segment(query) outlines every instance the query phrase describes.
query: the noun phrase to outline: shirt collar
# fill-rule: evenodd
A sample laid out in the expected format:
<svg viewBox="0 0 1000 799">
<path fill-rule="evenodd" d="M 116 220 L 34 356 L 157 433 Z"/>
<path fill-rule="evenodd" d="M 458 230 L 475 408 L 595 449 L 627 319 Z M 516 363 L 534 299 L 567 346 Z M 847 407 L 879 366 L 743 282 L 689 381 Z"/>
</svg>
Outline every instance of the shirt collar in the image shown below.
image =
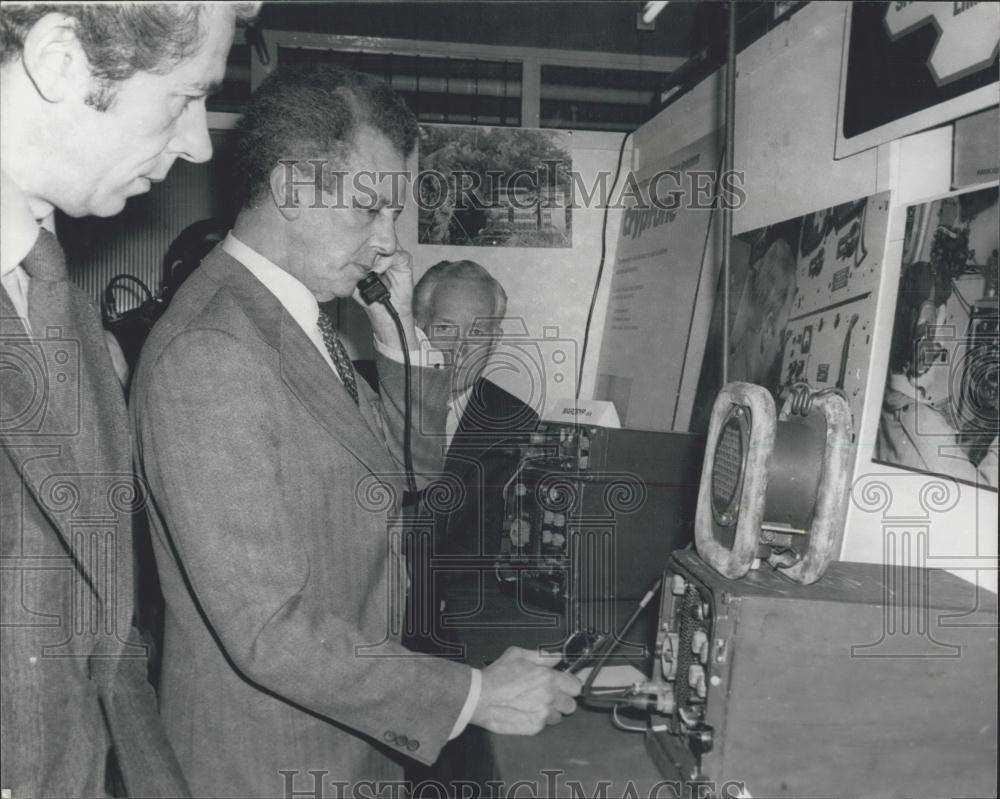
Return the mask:
<svg viewBox="0 0 1000 799">
<path fill-rule="evenodd" d="M 319 308 L 317 300 L 307 287 L 283 269 L 235 237 L 230 231 L 223 243 L 223 250 L 237 260 L 261 282 L 278 300 L 300 327 L 307 331 L 315 327 L 319 316 Z"/>
<path fill-rule="evenodd" d="M 0 277 L 8 275 L 20 264 L 33 247 L 38 235 L 39 222 L 33 215 L 26 196 L 12 179 L 0 169 L 0 235 Z"/>
</svg>

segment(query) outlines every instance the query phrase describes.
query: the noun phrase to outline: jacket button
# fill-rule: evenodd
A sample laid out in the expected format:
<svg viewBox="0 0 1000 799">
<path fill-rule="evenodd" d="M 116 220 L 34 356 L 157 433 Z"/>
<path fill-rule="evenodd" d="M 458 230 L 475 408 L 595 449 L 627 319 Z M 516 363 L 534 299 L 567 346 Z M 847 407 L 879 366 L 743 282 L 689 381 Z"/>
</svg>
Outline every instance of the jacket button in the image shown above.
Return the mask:
<svg viewBox="0 0 1000 799">
<path fill-rule="evenodd" d="M 397 740 L 396 734 L 392 731 L 386 731 L 383 737 L 386 742 L 395 744 Z"/>
<path fill-rule="evenodd" d="M 401 734 L 397 737 L 395 741 L 396 745 L 402 748 L 408 746 L 409 740 L 406 735 Z"/>
<path fill-rule="evenodd" d="M 419 741 L 414 739 L 410 739 L 406 745 L 406 748 L 410 751 L 416 751 L 420 746 Z"/>
</svg>

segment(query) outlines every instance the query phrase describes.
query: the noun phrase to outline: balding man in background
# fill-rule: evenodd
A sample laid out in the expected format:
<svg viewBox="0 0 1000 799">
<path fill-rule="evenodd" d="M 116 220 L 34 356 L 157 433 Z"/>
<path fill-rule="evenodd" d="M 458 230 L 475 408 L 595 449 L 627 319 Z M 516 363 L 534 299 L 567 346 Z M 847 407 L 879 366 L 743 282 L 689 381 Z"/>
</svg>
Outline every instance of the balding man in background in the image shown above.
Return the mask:
<svg viewBox="0 0 1000 799">
<path fill-rule="evenodd" d="M 507 295 L 502 285 L 480 264 L 468 260 L 439 262 L 428 269 L 414 287 L 414 320 L 436 350 L 443 352 L 454 369 L 446 425 L 446 471 L 461 480 L 465 488 L 463 503 L 449 513 L 438 543 L 451 554 L 496 555 L 500 550 L 500 533 L 503 512 L 501 490 L 516 466 L 520 449 L 540 423 L 537 412 L 517 397 L 488 379 L 490 359 L 502 337 L 502 325 L 507 310 Z"/>
<path fill-rule="evenodd" d="M 490 359 L 502 337 L 502 325 L 507 309 L 507 295 L 502 285 L 482 265 L 470 260 L 442 261 L 429 267 L 414 287 L 414 321 L 453 369 L 447 408 L 444 472 L 462 486 L 453 508 L 434 514 L 434 554 L 491 562 L 500 553 L 503 516 L 503 487 L 515 471 L 523 447 L 539 423 L 538 414 L 523 401 L 488 379 Z M 416 633 L 412 645 L 423 650 L 446 654 L 456 651 L 448 631 L 441 623 L 450 595 L 464 578 L 451 567 L 437 574 L 432 563 L 419 563 L 418 552 L 427 551 L 411 545 L 413 596 L 424 599 L 409 606 L 408 628 L 415 630 L 434 630 L 430 640 Z M 429 612 L 433 618 L 419 618 Z"/>
</svg>

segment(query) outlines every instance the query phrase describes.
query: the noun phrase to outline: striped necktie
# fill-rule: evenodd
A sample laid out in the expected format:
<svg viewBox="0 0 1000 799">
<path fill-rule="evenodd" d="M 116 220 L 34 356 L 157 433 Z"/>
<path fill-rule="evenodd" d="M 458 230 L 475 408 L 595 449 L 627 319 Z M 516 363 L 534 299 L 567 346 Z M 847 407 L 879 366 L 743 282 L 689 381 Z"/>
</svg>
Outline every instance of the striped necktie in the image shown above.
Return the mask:
<svg viewBox="0 0 1000 799">
<path fill-rule="evenodd" d="M 355 403 L 359 403 L 355 374 L 353 366 L 345 348 L 337 333 L 330 315 L 321 309 L 317 323 L 328 352 L 339 376 L 344 386 Z"/>
</svg>

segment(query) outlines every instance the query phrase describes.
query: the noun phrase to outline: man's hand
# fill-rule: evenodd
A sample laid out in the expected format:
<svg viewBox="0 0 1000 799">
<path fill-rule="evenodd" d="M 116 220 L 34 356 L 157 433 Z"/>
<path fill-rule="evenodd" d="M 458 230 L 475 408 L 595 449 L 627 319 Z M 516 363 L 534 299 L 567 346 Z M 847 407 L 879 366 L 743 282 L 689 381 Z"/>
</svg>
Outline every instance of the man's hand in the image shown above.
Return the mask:
<svg viewBox="0 0 1000 799">
<path fill-rule="evenodd" d="M 413 290 L 412 259 L 409 253 L 401 248 L 390 255 L 377 255 L 374 260 L 372 271 L 379 275 L 389 292 L 389 299 L 400 318 L 407 338 L 407 349 L 416 350 L 416 339 L 413 330 L 412 299 Z M 381 343 L 394 348 L 401 348 L 396 328 L 389 314 L 381 303 L 366 304 L 362 298 L 359 291 L 355 290 L 353 297 L 365 310 L 370 320 L 376 337 Z"/>
<path fill-rule="evenodd" d="M 471 718 L 472 723 L 499 734 L 534 735 L 546 725 L 558 723 L 563 715 L 574 712 L 576 705 L 574 697 L 580 693 L 583 684 L 573 675 L 553 670 L 552 666 L 559 662 L 559 656 L 546 655 L 513 646 L 482 672 L 482 686 L 479 702 Z"/>
<path fill-rule="evenodd" d="M 376 255 L 372 271 L 379 275 L 388 288 L 397 311 L 401 315 L 410 313 L 413 293 L 412 258 L 410 253 L 398 247 L 392 255 Z"/>
</svg>

